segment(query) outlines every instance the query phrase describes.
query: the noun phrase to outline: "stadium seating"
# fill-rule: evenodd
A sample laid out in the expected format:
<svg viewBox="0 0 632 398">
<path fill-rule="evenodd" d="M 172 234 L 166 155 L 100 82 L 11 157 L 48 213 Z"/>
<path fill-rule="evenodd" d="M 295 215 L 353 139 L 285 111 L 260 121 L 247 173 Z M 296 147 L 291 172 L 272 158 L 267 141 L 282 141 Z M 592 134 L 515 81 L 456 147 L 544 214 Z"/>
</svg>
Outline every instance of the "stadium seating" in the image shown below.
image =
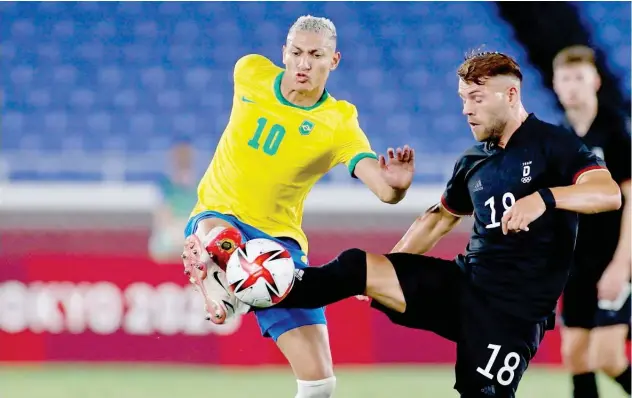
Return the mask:
<svg viewBox="0 0 632 398">
<path fill-rule="evenodd" d="M 615 74 L 619 78 L 628 99 L 630 98 L 631 84 L 631 63 L 630 28 L 632 23 L 630 2 L 592 2 L 574 2 L 584 23 L 588 28 L 595 45 L 607 54 L 606 62 Z"/>
<path fill-rule="evenodd" d="M 361 121 L 376 150 L 383 151 L 388 145 L 412 144 L 434 167 L 418 167 L 421 182 L 443 181 L 451 170 L 453 157 L 473 142 L 461 112 L 455 70 L 467 50 L 485 45 L 485 49 L 512 53 L 524 67 L 526 107 L 547 121 L 560 118 L 552 94 L 543 87 L 540 74 L 529 65 L 524 52 L 513 37 L 511 28 L 499 17 L 494 3 L 423 3 L 266 2 L 159 3 L 131 2 L 109 3 L 80 2 L 0 3 L 3 22 L 0 26 L 3 112 L 2 123 L 3 156 L 0 160 L 0 178 L 39 180 L 151 180 L 167 166 L 164 152 L 176 137 L 191 137 L 203 150 L 198 163 L 201 171 L 206 164 L 230 113 L 232 66 L 239 57 L 248 53 L 261 53 L 280 63 L 280 50 L 290 24 L 301 14 L 325 15 L 337 23 L 343 61 L 340 69 L 333 74 L 328 88 L 334 97 L 352 101 L 359 109 Z M 606 27 L 599 37 L 615 52 L 619 45 Z M 350 181 L 340 173 L 331 173 L 328 181 Z M 610 20 L 610 6 L 590 5 L 605 10 L 601 15 Z M 627 69 L 629 75 L 629 45 L 627 49 Z M 626 62 L 619 54 L 616 62 Z"/>
</svg>

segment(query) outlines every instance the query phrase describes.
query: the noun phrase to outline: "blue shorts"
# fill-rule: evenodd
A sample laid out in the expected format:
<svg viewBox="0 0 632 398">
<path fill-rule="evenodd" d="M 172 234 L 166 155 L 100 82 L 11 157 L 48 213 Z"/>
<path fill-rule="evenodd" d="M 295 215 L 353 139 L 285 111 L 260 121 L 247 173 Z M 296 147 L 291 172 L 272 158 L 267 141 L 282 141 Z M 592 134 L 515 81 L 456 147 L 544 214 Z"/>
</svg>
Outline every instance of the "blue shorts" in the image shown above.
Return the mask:
<svg viewBox="0 0 632 398">
<path fill-rule="evenodd" d="M 254 311 L 254 313 L 264 337 L 270 337 L 275 341 L 284 333 L 302 326 L 321 324 L 326 325 L 326 320 L 324 312 L 324 308 L 312 309 L 297 309 L 271 308 L 263 311 Z M 297 242 L 293 239 L 275 238 L 249 225 L 242 222 L 233 216 L 213 211 L 205 211 L 196 215 L 189 220 L 185 229 L 185 237 L 194 233 L 200 221 L 209 218 L 219 218 L 231 224 L 240 231 L 245 241 L 259 238 L 263 238 L 273 240 L 284 246 L 290 253 L 297 268 L 307 268 L 307 258 Z"/>
</svg>

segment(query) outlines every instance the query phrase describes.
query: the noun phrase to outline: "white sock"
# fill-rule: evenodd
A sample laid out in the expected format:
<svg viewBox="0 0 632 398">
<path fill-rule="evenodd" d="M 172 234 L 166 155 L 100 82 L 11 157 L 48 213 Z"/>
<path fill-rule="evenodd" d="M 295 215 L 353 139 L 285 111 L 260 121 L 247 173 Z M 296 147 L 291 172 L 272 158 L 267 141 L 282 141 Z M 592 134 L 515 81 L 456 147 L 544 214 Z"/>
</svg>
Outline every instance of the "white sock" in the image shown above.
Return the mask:
<svg viewBox="0 0 632 398">
<path fill-rule="evenodd" d="M 298 388 L 297 394 L 295 398 L 329 398 L 333 397 L 333 393 L 335 389 L 336 383 L 336 377 L 330 377 L 330 378 L 314 381 L 309 381 L 297 380 Z"/>
</svg>

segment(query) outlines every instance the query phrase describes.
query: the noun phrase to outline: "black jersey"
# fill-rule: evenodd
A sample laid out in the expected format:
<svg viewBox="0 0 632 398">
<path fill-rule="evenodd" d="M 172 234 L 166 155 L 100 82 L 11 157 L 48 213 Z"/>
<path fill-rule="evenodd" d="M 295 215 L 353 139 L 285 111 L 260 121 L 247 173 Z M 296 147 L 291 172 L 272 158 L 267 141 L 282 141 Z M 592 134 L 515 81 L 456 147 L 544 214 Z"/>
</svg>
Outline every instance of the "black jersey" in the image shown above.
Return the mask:
<svg viewBox="0 0 632 398">
<path fill-rule="evenodd" d="M 610 112 L 605 109 L 600 109 L 588 132 L 580 138 L 593 153 L 605 162 L 615 181 L 620 184 L 631 179 L 631 139 L 626 122 L 627 118 L 615 112 Z M 623 208 L 618 210 L 591 215 L 579 215 L 579 228 L 575 253 L 575 257 L 580 260 L 582 265 L 593 267 L 600 272 L 608 265 L 614 254 L 619 240 Z M 565 121 L 563 126 L 574 132 L 569 122 Z"/>
<path fill-rule="evenodd" d="M 474 226 L 465 254 L 456 258 L 472 285 L 488 297 L 490 304 L 503 311 L 524 319 L 540 321 L 551 315 L 566 282 L 571 265 L 579 218 L 576 213 L 560 210 L 548 210 L 529 226 L 530 231 L 503 235 L 501 228 L 501 217 L 516 201 L 544 187 L 572 186 L 583 173 L 596 169 L 605 168 L 605 164 L 587 148 L 577 136 L 566 129 L 538 120 L 532 113 L 512 136 L 504 149 L 490 142 L 478 144 L 466 151 L 456 163 L 453 174 L 442 197 L 442 203 L 446 210 L 458 215 L 474 215 Z"/>
</svg>

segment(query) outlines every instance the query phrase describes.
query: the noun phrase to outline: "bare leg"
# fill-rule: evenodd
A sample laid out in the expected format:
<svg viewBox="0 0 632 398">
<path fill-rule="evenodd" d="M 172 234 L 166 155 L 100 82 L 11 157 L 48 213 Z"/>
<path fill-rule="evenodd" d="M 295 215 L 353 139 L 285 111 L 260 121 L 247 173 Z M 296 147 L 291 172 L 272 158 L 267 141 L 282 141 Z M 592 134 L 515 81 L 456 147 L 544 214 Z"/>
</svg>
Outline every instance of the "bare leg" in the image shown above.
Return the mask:
<svg viewBox="0 0 632 398">
<path fill-rule="evenodd" d="M 332 396 L 335 386 L 335 382 L 332 359 L 329 343 L 329 338 L 326 325 L 309 325 L 297 328 L 284 333 L 277 339 L 277 346 L 288 360 L 299 383 L 297 398 L 328 398 Z"/>
<path fill-rule="evenodd" d="M 589 360 L 590 330 L 577 327 L 563 327 L 561 330 L 562 343 L 561 348 L 563 362 L 572 375 L 573 379 L 573 396 L 578 397 L 598 397 L 598 391 L 594 371 Z"/>
<path fill-rule="evenodd" d="M 335 381 L 328 333 L 326 325 L 309 325 L 297 328 L 284 333 L 277 338 L 277 345 L 289 362 L 298 381 L 298 393 L 297 398 L 331 398 L 335 385 Z M 232 225 L 223 220 L 216 218 L 208 218 L 199 222 L 196 232 L 197 236 L 206 236 L 217 227 L 232 228 Z M 206 269 L 199 271 L 202 278 L 206 281 L 207 274 Z"/>
<path fill-rule="evenodd" d="M 590 365 L 588 354 L 588 350 L 590 342 L 590 330 L 581 328 L 571 327 L 564 327 L 562 330 L 562 346 L 561 344 L 563 362 L 572 374 L 580 374 L 594 371 L 593 370 Z"/>
<path fill-rule="evenodd" d="M 628 325 L 620 324 L 618 325 L 606 326 L 593 329 L 590 334 L 590 343 L 588 356 L 590 363 L 595 370 L 601 371 L 620 384 L 626 393 L 630 394 L 630 375 L 629 362 L 626 353 L 626 341 L 628 333 Z"/>
<path fill-rule="evenodd" d="M 403 292 L 399 283 L 394 267 L 388 258 L 382 255 L 367 253 L 367 273 L 366 290 L 365 294 L 384 305 L 400 313 L 404 313 L 406 309 L 406 304 Z"/>
</svg>

